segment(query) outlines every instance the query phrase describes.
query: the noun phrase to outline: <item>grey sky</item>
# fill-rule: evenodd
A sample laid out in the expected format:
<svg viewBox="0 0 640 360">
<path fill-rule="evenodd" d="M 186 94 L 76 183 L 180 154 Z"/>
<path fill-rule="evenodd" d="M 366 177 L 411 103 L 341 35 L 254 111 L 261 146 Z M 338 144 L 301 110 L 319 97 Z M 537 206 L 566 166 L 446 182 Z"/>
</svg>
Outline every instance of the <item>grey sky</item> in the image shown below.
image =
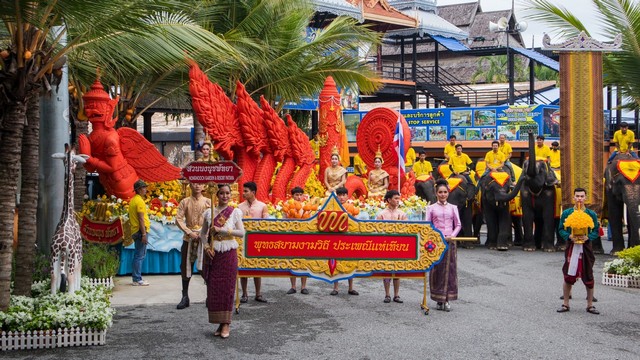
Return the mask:
<svg viewBox="0 0 640 360">
<path fill-rule="evenodd" d="M 600 40 L 612 40 L 602 38 L 600 34 L 600 28 L 598 25 L 596 9 L 590 0 L 550 0 L 552 4 L 563 6 L 571 12 L 584 23 L 587 28 L 594 37 Z M 534 22 L 526 18 L 527 17 L 526 6 L 527 0 L 515 0 L 515 13 L 518 20 L 520 21 L 524 20 L 528 22 L 528 29 L 522 34 L 526 46 L 530 47 L 532 43 L 532 37 L 534 38 L 536 47 L 541 45 L 542 37 L 544 32 L 549 32 L 549 29 L 543 24 Z M 480 0 L 483 11 L 505 10 L 511 8 L 511 0 Z M 437 0 L 437 5 L 444 5 L 470 2 L 473 0 Z M 557 36 L 552 36 L 555 34 L 551 34 L 554 43 L 559 40 Z"/>
</svg>

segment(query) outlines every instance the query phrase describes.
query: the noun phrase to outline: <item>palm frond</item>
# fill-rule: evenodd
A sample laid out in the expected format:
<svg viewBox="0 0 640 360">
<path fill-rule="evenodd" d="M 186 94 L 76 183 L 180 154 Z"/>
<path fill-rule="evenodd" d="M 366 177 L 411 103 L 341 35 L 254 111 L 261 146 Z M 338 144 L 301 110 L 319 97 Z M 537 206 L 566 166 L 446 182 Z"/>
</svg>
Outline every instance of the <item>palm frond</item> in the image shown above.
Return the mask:
<svg viewBox="0 0 640 360">
<path fill-rule="evenodd" d="M 578 36 L 582 30 L 589 35 L 589 31 L 579 19 L 563 6 L 557 6 L 546 0 L 529 0 L 525 2 L 527 10 L 525 13 L 525 18 L 530 20 L 542 22 L 546 24 L 550 30 L 550 32 L 558 35 L 564 39 Z"/>
</svg>

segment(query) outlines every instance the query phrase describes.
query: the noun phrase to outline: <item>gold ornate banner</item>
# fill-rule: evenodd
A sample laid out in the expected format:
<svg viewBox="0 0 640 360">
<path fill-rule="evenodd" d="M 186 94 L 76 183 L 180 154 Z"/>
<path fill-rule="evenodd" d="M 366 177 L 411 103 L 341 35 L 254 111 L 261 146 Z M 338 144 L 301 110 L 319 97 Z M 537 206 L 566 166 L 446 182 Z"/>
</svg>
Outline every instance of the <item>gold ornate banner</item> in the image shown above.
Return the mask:
<svg viewBox="0 0 640 360">
<path fill-rule="evenodd" d="M 331 195 L 322 208 L 314 217 L 304 220 L 244 219 L 243 222 L 247 233 L 238 250 L 240 275 L 259 275 L 264 271 L 272 274 L 285 272 L 291 274 L 309 276 L 331 282 L 347 278 L 393 273 L 396 275 L 421 273 L 423 274 L 442 258 L 447 248 L 447 244 L 440 232 L 432 228 L 430 223 L 425 222 L 361 220 L 349 216 L 335 196 Z"/>
<path fill-rule="evenodd" d="M 560 113 L 560 147 L 562 155 L 561 169 L 562 175 L 562 207 L 567 208 L 573 206 L 573 190 L 577 187 L 585 188 L 588 195 L 586 203 L 595 211 L 600 213 L 603 199 L 603 154 L 604 132 L 602 80 L 602 52 L 560 52 L 560 96 L 561 100 Z"/>
</svg>

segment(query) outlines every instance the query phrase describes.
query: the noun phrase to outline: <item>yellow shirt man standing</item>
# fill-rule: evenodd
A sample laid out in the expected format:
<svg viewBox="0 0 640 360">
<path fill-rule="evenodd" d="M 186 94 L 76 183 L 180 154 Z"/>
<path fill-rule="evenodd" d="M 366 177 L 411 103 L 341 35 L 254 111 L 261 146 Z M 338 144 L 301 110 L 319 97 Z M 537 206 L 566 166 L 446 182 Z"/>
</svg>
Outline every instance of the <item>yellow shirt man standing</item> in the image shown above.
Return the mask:
<svg viewBox="0 0 640 360">
<path fill-rule="evenodd" d="M 135 250 L 132 267 L 132 286 L 147 286 L 150 284 L 142 279 L 141 273 L 142 269 L 142 264 L 146 255 L 146 249 L 148 242 L 148 233 L 150 229 L 150 222 L 147 209 L 144 198 L 147 192 L 147 184 L 141 180 L 137 180 L 134 185 L 134 190 L 136 194 L 130 201 L 128 211 L 131 228 L 132 237 L 135 245 Z"/>
<path fill-rule="evenodd" d="M 557 141 L 553 141 L 550 153 L 550 167 L 555 170 L 556 170 L 560 169 L 561 161 L 561 153 L 559 149 L 559 144 Z"/>
</svg>

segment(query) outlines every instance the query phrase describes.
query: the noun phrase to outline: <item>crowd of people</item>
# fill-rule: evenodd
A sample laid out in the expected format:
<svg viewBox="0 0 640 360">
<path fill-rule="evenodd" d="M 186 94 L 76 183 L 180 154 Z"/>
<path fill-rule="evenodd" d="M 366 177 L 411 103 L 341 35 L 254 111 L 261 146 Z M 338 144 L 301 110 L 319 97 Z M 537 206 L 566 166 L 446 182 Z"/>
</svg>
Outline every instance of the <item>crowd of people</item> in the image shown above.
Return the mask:
<svg viewBox="0 0 640 360">
<path fill-rule="evenodd" d="M 206 304 L 210 323 L 218 325 L 213 335 L 223 338 L 229 338 L 238 266 L 236 238 L 242 238 L 245 234 L 242 218 L 266 218 L 267 205 L 256 199 L 257 185 L 251 181 L 243 184 L 243 201 L 235 208 L 230 205 L 231 185 L 219 185 L 215 191 L 215 207 L 208 197 L 203 195 L 203 185 L 190 183 L 190 196 L 180 201 L 176 218 L 177 226 L 184 232 L 181 256 L 182 297 L 176 308 L 184 309 L 190 306 L 188 291 L 194 265 L 199 270 L 207 286 Z M 596 214 L 583 206 L 587 195 L 584 189 L 576 188 L 574 192 L 575 207 L 563 211 L 558 233 L 569 244 L 565 251 L 565 260 L 562 270 L 564 277 L 562 304 L 557 311 L 561 313 L 570 311 L 571 286 L 580 278 L 587 289 L 587 313 L 600 314 L 593 304 L 593 269 L 594 257 L 590 242 L 599 236 L 599 227 Z M 429 222 L 442 233 L 449 246 L 443 258 L 429 273 L 431 299 L 436 302 L 436 310 L 451 311 L 450 302 L 458 298 L 456 237 L 462 227 L 457 207 L 447 202 L 449 195 L 449 183 L 441 179 L 435 183 L 436 202 L 426 207 L 424 220 Z M 374 157 L 374 169 L 368 170 L 358 154 L 354 160 L 355 175 L 366 176 L 370 195 L 382 197 L 388 206 L 377 215 L 376 220 L 391 221 L 407 221 L 407 215 L 399 209 L 400 193 L 396 190 L 389 190 L 389 175 L 382 167 L 384 160 L 379 148 Z M 142 279 L 141 268 L 145 256 L 149 226 L 149 216 L 143 199 L 148 185 L 141 179 L 134 184 L 135 197 L 130 201 L 129 214 L 135 248 L 132 270 L 132 286 L 149 286 L 148 282 Z M 335 151 L 331 156 L 331 165 L 325 171 L 324 180 L 328 195 L 334 193 L 343 205 L 348 199 L 348 190 L 344 187 L 348 171 L 340 165 L 340 155 Z M 505 168 L 514 176 L 510 161 L 513 151 L 503 134 L 497 140 L 491 142 L 491 149 L 485 154 L 486 171 L 481 176 L 485 176 L 492 170 Z M 444 149 L 444 158 L 453 174 L 469 177 L 473 162 L 452 134 Z M 545 145 L 543 136 L 537 136 L 535 148 L 536 158 L 545 160 L 551 169 L 560 169 L 559 142 L 553 141 L 550 148 Z M 576 210 L 582 210 L 591 217 L 594 224 L 585 235 L 574 235 L 570 227 L 565 227 L 565 221 Z M 616 145 L 616 152 L 629 153 L 637 157 L 633 150 L 634 135 L 626 123 L 622 123 L 611 140 Z M 433 167 L 426 157 L 426 152 L 421 151 L 418 158 L 410 156 L 406 165 L 418 177 L 433 175 Z M 385 303 L 402 303 L 399 278 L 385 278 L 383 282 Z M 267 303 L 261 292 L 261 278 L 254 278 L 255 301 Z M 241 279 L 241 303 L 248 302 L 247 277 Z M 210 161 L 213 157 L 211 143 L 205 143 L 201 160 Z M 296 187 L 290 191 L 293 199 L 300 201 L 305 197 L 303 188 Z M 348 279 L 348 295 L 360 295 L 355 289 L 353 279 Z M 301 278 L 301 294 L 309 294 L 306 276 Z M 288 294 L 296 293 L 296 277 L 292 276 Z M 339 295 L 339 285 L 336 280 L 330 295 Z M 393 282 L 393 298 L 390 293 L 392 281 Z"/>
</svg>

